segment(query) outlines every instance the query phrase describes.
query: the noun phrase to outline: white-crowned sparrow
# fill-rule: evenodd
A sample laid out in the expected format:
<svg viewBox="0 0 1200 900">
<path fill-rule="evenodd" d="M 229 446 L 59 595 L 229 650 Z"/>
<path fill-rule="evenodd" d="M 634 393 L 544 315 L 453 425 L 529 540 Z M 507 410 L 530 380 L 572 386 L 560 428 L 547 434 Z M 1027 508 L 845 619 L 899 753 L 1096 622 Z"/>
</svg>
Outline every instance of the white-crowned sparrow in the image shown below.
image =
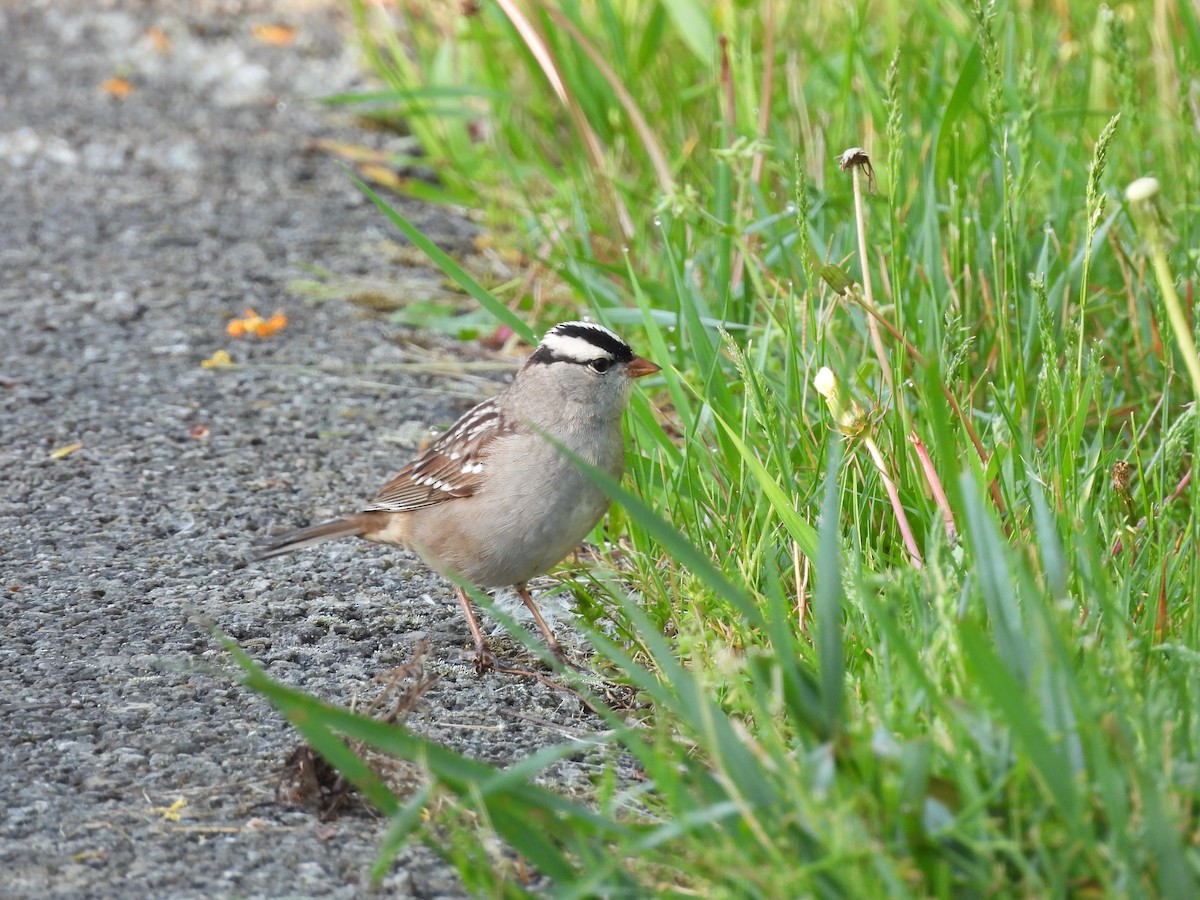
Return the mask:
<svg viewBox="0 0 1200 900">
<path fill-rule="evenodd" d="M 592 323 L 564 322 L 549 331 L 510 384 L 495 397 L 478 404 L 400 471 L 361 513 L 282 536 L 261 551 L 258 558 L 267 558 L 349 535 L 411 549 L 436 571 L 453 573 L 482 588 L 514 586 L 554 652 L 561 657 L 561 648 L 530 596 L 525 582 L 549 569 L 576 548 L 607 510 L 609 499 L 543 435 L 548 436 L 605 473 L 620 478 L 625 463 L 621 419 L 635 379 L 659 371 L 661 367 L 639 356 L 614 332 Z M 456 590 L 475 643 L 477 668 L 486 669 L 493 662 L 464 589 Z"/>
</svg>

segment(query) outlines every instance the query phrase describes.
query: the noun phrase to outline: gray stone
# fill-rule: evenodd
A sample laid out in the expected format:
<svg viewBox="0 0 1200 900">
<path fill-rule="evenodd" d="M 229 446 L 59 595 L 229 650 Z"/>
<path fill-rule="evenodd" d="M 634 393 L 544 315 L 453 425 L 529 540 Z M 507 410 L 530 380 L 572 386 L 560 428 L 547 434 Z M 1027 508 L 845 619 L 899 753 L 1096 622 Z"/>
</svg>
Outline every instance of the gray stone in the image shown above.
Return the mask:
<svg viewBox="0 0 1200 900">
<path fill-rule="evenodd" d="M 0 311 L 6 323 L 0 365 L 0 893 L 7 897 L 361 897 L 386 822 L 359 809 L 329 822 L 276 803 L 277 772 L 300 738 L 266 700 L 238 685 L 214 626 L 288 683 L 339 703 L 374 695 L 373 677 L 408 661 L 418 638 L 428 640 L 427 668 L 442 678 L 410 714 L 409 727 L 473 756 L 502 765 L 599 724 L 562 693 L 509 675 L 476 676 L 470 667 L 470 638 L 449 586 L 401 553 L 349 543 L 262 563 L 247 563 L 254 546 L 278 530 L 356 507 L 393 474 L 411 450 L 393 437 L 407 423 L 445 426 L 470 404 L 429 389 L 431 378 L 355 368 L 365 361 L 394 362 L 405 334 L 336 297 L 314 304 L 288 289 L 311 266 L 345 279 L 402 282 L 431 276 L 378 249 L 392 228 L 349 182 L 337 158 L 309 150 L 321 138 L 388 149 L 395 138 L 359 129 L 350 113 L 308 102 L 311 95 L 348 89 L 358 80 L 347 8 L 338 0 L 167 0 L 157 3 L 34 0 L 0 7 L 5 50 L 0 54 Z M 456 875 L 426 846 L 406 847 L 384 883 L 382 896 L 462 896 Z M 399 210 L 451 252 L 469 246 L 474 227 L 440 209 L 393 197 Z M 286 310 L 290 326 L 272 339 L 233 341 L 225 326 L 247 306 Z M 254 40 L 249 25 L 262 20 L 296 26 L 295 47 L 268 47 Z M 122 101 L 100 90 L 117 73 L 134 88 Z M 203 368 L 201 362 L 224 348 L 240 368 Z M 153 26 L 172 41 L 164 53 L 147 37 Z M 448 357 L 458 348 L 432 340 Z"/>
</svg>

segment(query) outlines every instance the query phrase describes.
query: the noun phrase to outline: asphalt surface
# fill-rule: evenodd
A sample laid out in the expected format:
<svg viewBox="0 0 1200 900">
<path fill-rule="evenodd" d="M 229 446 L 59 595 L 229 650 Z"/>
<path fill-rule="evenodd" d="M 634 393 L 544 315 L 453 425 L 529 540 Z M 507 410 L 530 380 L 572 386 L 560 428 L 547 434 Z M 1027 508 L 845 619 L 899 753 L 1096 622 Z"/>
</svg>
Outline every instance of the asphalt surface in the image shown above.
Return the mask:
<svg viewBox="0 0 1200 900">
<path fill-rule="evenodd" d="M 366 874 L 386 823 L 352 804 L 330 819 L 279 798 L 280 769 L 299 739 L 266 701 L 241 687 L 211 625 L 231 635 L 277 678 L 333 701 L 370 697 L 375 676 L 423 656 L 425 671 L 440 678 L 410 713 L 410 727 L 475 756 L 502 764 L 595 727 L 570 696 L 525 679 L 472 673 L 468 634 L 448 587 L 405 554 L 355 543 L 331 545 L 288 558 L 246 565 L 248 552 L 271 533 L 358 507 L 410 456 L 428 425 L 447 425 L 488 387 L 459 361 L 464 353 L 484 354 L 395 327 L 343 299 L 388 284 L 417 300 L 446 292 L 441 277 L 398 248 L 385 218 L 357 191 L 324 140 L 400 150 L 403 137 L 364 129 L 349 113 L 310 100 L 362 82 L 344 9 L 325 0 L 98 4 L 71 2 L 0 2 L 0 724 L 0 897 L 356 897 L 366 893 Z M 453 871 L 427 847 L 405 849 L 382 886 L 383 896 L 457 896 L 463 891 Z M 393 200 L 444 248 L 469 253 L 477 229 L 459 213 Z M 267 339 L 231 339 L 225 325 L 246 308 L 287 313 L 288 327 Z M 552 776 L 564 784 L 588 777 L 584 763 L 566 763 Z M 259 25 L 294 27 L 291 39 L 275 45 Z M 230 352 L 236 367 L 204 368 L 218 350 Z"/>
</svg>

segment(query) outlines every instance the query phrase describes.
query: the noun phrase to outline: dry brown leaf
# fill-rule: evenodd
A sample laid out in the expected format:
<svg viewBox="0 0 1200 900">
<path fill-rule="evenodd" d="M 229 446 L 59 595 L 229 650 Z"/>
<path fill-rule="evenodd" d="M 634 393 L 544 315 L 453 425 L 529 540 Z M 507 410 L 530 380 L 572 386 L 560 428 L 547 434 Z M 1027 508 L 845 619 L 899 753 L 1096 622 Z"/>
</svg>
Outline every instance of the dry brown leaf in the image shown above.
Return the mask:
<svg viewBox="0 0 1200 900">
<path fill-rule="evenodd" d="M 171 48 L 171 40 L 159 26 L 153 26 L 146 30 L 146 36 L 157 53 L 163 54 L 167 53 Z"/>
<path fill-rule="evenodd" d="M 169 821 L 176 822 L 180 821 L 182 817 L 182 810 L 188 806 L 188 801 L 184 798 L 177 799 L 169 806 L 150 807 L 149 813 L 153 815 L 158 815 Z"/>
<path fill-rule="evenodd" d="M 125 99 L 133 90 L 133 86 L 131 82 L 124 78 L 118 77 L 113 77 L 104 81 L 101 85 L 101 90 L 118 99 Z"/>
<path fill-rule="evenodd" d="M 364 178 L 384 187 L 399 191 L 404 187 L 405 180 L 393 170 L 386 166 L 368 163 L 359 166 L 359 172 Z"/>
<path fill-rule="evenodd" d="M 278 309 L 269 319 L 265 319 L 252 308 L 247 308 L 245 312 L 245 318 L 235 319 L 228 323 L 226 331 L 232 337 L 238 338 L 251 334 L 260 338 L 268 337 L 283 329 L 288 325 L 286 315 Z"/>
<path fill-rule="evenodd" d="M 251 31 L 254 38 L 262 43 L 274 46 L 288 46 L 294 41 L 296 31 L 295 27 L 275 24 L 260 24 L 252 27 Z"/>
<path fill-rule="evenodd" d="M 319 150 L 338 156 L 350 162 L 385 164 L 390 160 L 390 154 L 361 145 L 326 139 L 318 139 L 312 142 L 312 146 Z"/>
<path fill-rule="evenodd" d="M 57 448 L 49 453 L 49 458 L 55 460 L 62 459 L 74 452 L 83 448 L 84 444 L 81 442 L 76 442 Z"/>
</svg>

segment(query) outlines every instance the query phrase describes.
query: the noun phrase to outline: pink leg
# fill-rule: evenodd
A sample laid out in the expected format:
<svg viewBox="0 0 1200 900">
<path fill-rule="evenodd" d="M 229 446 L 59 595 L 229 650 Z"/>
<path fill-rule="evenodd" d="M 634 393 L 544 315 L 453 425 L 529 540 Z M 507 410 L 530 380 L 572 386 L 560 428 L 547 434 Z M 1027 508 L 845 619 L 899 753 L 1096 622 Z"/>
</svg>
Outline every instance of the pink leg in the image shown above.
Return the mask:
<svg viewBox="0 0 1200 900">
<path fill-rule="evenodd" d="M 525 584 L 519 584 L 514 586 L 523 603 L 529 610 L 545 638 L 549 648 L 560 661 L 565 661 L 565 654 L 554 634 L 545 621 L 533 600 Z"/>
<path fill-rule="evenodd" d="M 494 657 L 488 648 L 473 610 L 467 593 L 461 588 L 457 588 L 456 592 L 463 612 L 473 637 L 476 652 L 475 663 L 476 672 L 480 674 L 494 667 Z"/>
</svg>

